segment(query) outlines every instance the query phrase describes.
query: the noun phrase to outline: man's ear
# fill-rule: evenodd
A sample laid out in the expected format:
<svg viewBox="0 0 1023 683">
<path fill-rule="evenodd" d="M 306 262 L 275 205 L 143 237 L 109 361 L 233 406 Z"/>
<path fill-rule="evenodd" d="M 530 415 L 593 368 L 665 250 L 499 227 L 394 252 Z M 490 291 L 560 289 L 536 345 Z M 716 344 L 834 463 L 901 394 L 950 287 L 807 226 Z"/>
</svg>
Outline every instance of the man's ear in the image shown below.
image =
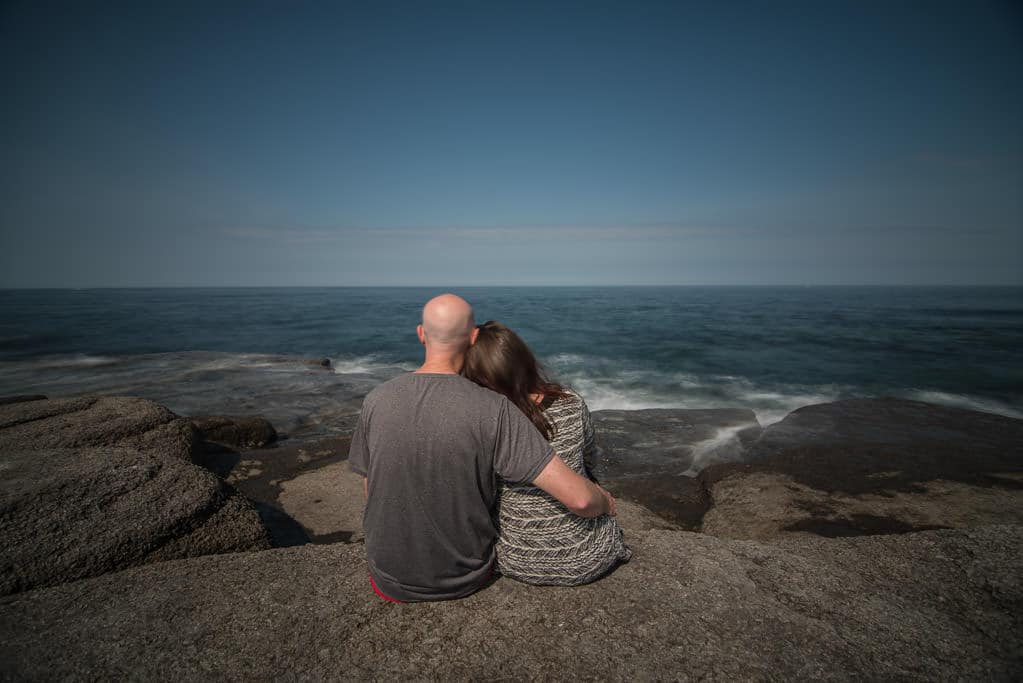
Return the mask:
<svg viewBox="0 0 1023 683">
<path fill-rule="evenodd" d="M 418 324 L 416 328 L 417 336 L 421 344 L 425 346 L 426 342 L 424 330 L 422 324 Z"/>
<path fill-rule="evenodd" d="M 479 332 L 479 327 L 474 326 L 470 334 L 470 338 L 469 345 L 471 346 L 475 344 L 477 340 Z"/>
</svg>

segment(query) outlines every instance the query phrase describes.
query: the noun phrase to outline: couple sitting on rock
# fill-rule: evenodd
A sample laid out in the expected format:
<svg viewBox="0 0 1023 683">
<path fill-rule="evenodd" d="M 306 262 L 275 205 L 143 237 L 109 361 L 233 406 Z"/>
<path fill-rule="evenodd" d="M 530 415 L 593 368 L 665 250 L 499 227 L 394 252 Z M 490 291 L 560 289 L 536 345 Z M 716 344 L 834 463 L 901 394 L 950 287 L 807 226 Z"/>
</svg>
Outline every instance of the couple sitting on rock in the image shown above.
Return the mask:
<svg viewBox="0 0 1023 683">
<path fill-rule="evenodd" d="M 615 519 L 615 498 L 589 477 L 594 447 L 592 424 L 582 398 L 544 378 L 531 351 L 515 333 L 495 321 L 476 326 L 470 304 L 453 294 L 443 294 L 426 303 L 417 333 L 425 349 L 425 361 L 417 371 L 397 377 L 377 387 L 366 397 L 350 449 L 350 469 L 363 476 L 366 504 L 364 516 L 365 543 L 371 583 L 379 597 L 396 602 L 463 598 L 489 583 L 496 572 L 524 582 L 543 585 L 578 585 L 597 579 L 631 556 Z"/>
</svg>

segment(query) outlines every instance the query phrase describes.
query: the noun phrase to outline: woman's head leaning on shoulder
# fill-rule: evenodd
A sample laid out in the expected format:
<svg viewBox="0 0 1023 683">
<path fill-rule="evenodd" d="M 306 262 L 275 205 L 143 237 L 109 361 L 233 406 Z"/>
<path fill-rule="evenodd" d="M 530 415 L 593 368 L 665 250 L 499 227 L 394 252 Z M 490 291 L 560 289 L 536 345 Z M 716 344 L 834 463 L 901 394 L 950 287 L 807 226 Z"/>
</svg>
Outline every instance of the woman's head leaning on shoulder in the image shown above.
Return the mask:
<svg viewBox="0 0 1023 683">
<path fill-rule="evenodd" d="M 506 326 L 496 321 L 488 321 L 478 326 L 479 332 L 476 341 L 468 350 L 462 374 L 474 382 L 504 395 L 525 414 L 548 440 L 554 438 L 554 427 L 544 414 L 544 409 L 556 399 L 568 395 L 563 387 L 549 380 L 530 349 L 518 335 Z"/>
</svg>

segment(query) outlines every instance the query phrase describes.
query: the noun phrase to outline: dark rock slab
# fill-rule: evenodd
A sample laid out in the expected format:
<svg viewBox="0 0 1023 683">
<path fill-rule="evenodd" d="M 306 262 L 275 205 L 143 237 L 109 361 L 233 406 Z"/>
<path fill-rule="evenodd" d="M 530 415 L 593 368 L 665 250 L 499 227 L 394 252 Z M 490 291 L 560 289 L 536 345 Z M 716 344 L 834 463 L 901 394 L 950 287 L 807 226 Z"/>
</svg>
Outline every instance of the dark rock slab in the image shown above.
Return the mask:
<svg viewBox="0 0 1023 683">
<path fill-rule="evenodd" d="M 0 405 L 0 595 L 70 581 L 158 560 L 269 547 L 269 537 L 254 508 L 237 491 L 191 460 L 197 442 L 191 424 L 153 402 L 129 397 L 87 397 Z"/>
<path fill-rule="evenodd" d="M 768 427 L 748 450 L 749 460 L 771 457 L 799 476 L 799 480 L 818 489 L 856 493 L 877 490 L 874 476 L 880 471 L 892 472 L 884 480 L 886 489 L 914 490 L 915 484 L 939 478 L 983 485 L 1015 486 L 1001 473 L 1023 473 L 1023 421 L 999 415 L 896 398 L 856 399 L 809 406 L 796 410 L 780 422 Z M 828 459 L 827 468 L 803 466 L 823 459 Z"/>
<path fill-rule="evenodd" d="M 735 461 L 743 457 L 745 447 L 755 439 L 761 430 L 755 414 L 747 409 L 650 409 L 633 411 L 605 410 L 592 413 L 599 450 L 598 461 L 593 474 L 618 496 L 636 501 L 685 528 L 697 529 L 711 501 L 705 486 L 695 475 L 710 463 Z"/>
<path fill-rule="evenodd" d="M 1023 421 L 997 415 L 893 398 L 847 400 L 799 408 L 780 422 L 767 427 L 747 451 L 748 462 L 711 465 L 699 475 L 713 497 L 713 509 L 706 514 L 703 531 L 734 538 L 769 539 L 788 532 L 805 532 L 828 536 L 906 532 L 930 528 L 963 527 L 995 523 L 1023 523 Z"/>
<path fill-rule="evenodd" d="M 192 423 L 200 433 L 205 440 L 240 448 L 252 448 L 265 446 L 277 440 L 277 433 L 272 424 L 264 418 L 258 416 L 236 417 L 214 416 L 191 417 Z"/>
<path fill-rule="evenodd" d="M 468 599 L 442 603 L 393 605 L 376 598 L 369 588 L 362 545 L 315 545 L 166 562 L 0 599 L 0 676 L 7 679 L 118 678 L 193 680 L 212 678 L 314 680 L 345 678 L 680 680 L 934 679 L 1009 680 L 1023 676 L 1022 528 L 1005 526 L 849 539 L 793 538 L 776 545 L 722 539 L 682 531 L 625 529 L 635 552 L 633 560 L 597 583 L 577 588 L 537 588 L 502 579 Z"/>
<path fill-rule="evenodd" d="M 0 405 L 23 402 L 32 401 L 44 400 L 48 397 L 44 395 L 33 394 L 35 395 L 20 395 L 0 396 Z"/>
</svg>

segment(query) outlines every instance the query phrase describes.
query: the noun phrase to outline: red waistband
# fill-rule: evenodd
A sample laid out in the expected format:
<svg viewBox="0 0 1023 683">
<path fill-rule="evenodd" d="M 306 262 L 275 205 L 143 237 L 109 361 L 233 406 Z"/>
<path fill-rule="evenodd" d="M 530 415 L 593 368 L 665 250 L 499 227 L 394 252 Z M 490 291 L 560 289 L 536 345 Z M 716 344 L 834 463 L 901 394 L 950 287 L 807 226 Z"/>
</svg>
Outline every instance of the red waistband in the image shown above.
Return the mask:
<svg viewBox="0 0 1023 683">
<path fill-rule="evenodd" d="M 386 601 L 394 603 L 403 603 L 405 602 L 388 596 L 381 591 L 375 582 L 371 574 L 369 576 L 371 585 L 376 595 Z M 494 579 L 495 569 L 496 563 L 491 565 L 490 569 L 483 585 L 487 585 L 490 581 Z"/>
<path fill-rule="evenodd" d="M 401 603 L 404 602 L 390 597 L 381 592 L 373 579 L 372 575 L 369 576 L 371 585 L 376 595 L 386 601 L 394 603 Z"/>
</svg>

